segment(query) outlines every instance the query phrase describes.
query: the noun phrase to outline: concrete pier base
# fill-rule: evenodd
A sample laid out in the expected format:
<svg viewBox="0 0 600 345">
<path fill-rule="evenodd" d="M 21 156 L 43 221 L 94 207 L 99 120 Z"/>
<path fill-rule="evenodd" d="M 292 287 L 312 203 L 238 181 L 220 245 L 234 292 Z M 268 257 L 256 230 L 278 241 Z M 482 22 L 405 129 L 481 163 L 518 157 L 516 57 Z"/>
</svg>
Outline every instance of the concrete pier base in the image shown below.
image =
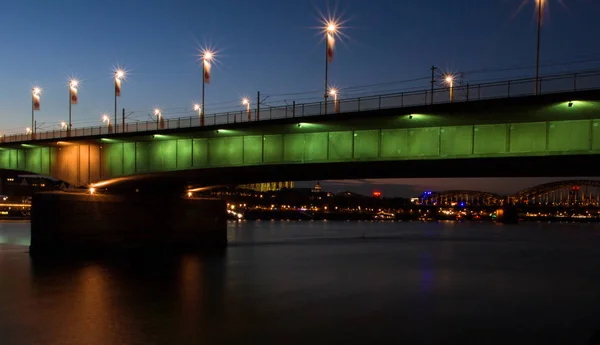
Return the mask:
<svg viewBox="0 0 600 345">
<path fill-rule="evenodd" d="M 31 257 L 112 254 L 139 252 L 158 255 L 176 252 L 200 252 L 223 249 L 227 244 L 226 229 L 226 203 L 220 200 L 198 199 L 159 195 L 97 195 L 53 192 L 36 194 L 32 202 L 31 237 L 30 253 Z"/>
<path fill-rule="evenodd" d="M 509 224 L 518 224 L 518 218 L 519 220 L 518 211 L 514 205 L 507 205 L 497 210 L 497 215 L 496 222 L 500 223 Z"/>
</svg>

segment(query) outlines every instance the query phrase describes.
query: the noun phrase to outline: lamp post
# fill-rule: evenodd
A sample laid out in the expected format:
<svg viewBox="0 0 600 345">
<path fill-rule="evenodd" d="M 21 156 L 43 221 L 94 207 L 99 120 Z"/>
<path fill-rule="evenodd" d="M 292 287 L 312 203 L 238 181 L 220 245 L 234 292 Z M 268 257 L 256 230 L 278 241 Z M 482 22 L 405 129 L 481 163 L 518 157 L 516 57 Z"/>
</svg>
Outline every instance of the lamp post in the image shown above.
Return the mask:
<svg viewBox="0 0 600 345">
<path fill-rule="evenodd" d="M 449 86 L 449 93 L 450 101 L 452 104 L 453 100 L 453 83 L 454 77 L 449 75 L 445 77 L 445 81 Z"/>
<path fill-rule="evenodd" d="M 72 128 L 72 105 L 78 103 L 78 88 L 79 82 L 75 79 L 71 79 L 69 82 L 69 117 L 67 131 L 69 136 Z"/>
<path fill-rule="evenodd" d="M 325 87 L 324 98 L 324 110 L 325 114 L 327 114 L 328 90 L 329 90 L 328 81 L 328 75 L 329 63 L 333 61 L 335 41 L 335 36 L 338 32 L 338 23 L 334 20 L 329 20 L 325 22 L 325 25 L 326 51 L 325 58 L 325 82 L 324 89 Z"/>
<path fill-rule="evenodd" d="M 60 124 L 60 129 L 62 130 L 66 130 L 67 128 L 67 123 L 64 121 L 63 120 Z"/>
<path fill-rule="evenodd" d="M 242 101 L 242 105 L 245 105 L 247 113 L 248 121 L 249 122 L 251 121 L 251 117 L 250 100 L 247 98 L 243 98 Z"/>
<path fill-rule="evenodd" d="M 333 96 L 334 98 L 334 111 L 335 113 L 339 113 L 339 107 L 337 97 L 338 92 L 337 91 L 335 88 L 331 88 L 333 89 L 330 89 L 329 94 Z"/>
<path fill-rule="evenodd" d="M 125 78 L 126 74 L 125 70 L 119 68 L 115 70 L 114 75 L 115 88 L 114 103 L 114 122 L 115 126 L 117 123 L 117 104 L 118 106 L 117 98 L 120 97 L 121 93 L 121 86 L 122 82 Z"/>
<path fill-rule="evenodd" d="M 201 114 L 201 120 L 202 124 L 205 112 L 205 84 L 210 84 L 210 80 L 211 76 L 210 73 L 211 67 L 211 63 L 214 58 L 214 53 L 208 49 L 204 49 L 202 53 L 202 66 L 203 70 L 202 87 L 202 97 L 200 110 Z"/>
<path fill-rule="evenodd" d="M 537 96 L 539 93 L 539 75 L 540 55 L 541 33 L 541 27 L 543 12 L 542 13 L 544 2 L 546 0 L 536 0 L 538 14 L 537 17 L 537 40 L 536 59 L 536 63 L 535 86 L 535 91 Z"/>
<path fill-rule="evenodd" d="M 41 95 L 42 91 L 40 87 L 33 87 L 32 90 L 32 114 L 30 132 L 32 135 L 32 140 L 35 136 L 35 115 L 34 117 L 35 111 L 40 111 L 40 103 Z"/>
<path fill-rule="evenodd" d="M 200 126 L 204 126 L 204 118 L 201 109 L 202 109 L 200 105 L 198 104 L 194 104 L 194 108 L 192 108 L 196 111 L 198 111 L 198 115 L 200 120 Z"/>
<path fill-rule="evenodd" d="M 161 110 L 157 108 L 155 109 L 154 110 L 154 115 L 156 116 L 157 120 L 157 130 L 159 129 L 160 121 L 161 123 L 162 117 Z"/>
<path fill-rule="evenodd" d="M 108 129 L 108 133 L 111 133 L 112 131 L 110 120 L 110 117 L 108 115 L 104 114 L 102 116 L 102 122 L 105 123 L 106 123 Z"/>
</svg>

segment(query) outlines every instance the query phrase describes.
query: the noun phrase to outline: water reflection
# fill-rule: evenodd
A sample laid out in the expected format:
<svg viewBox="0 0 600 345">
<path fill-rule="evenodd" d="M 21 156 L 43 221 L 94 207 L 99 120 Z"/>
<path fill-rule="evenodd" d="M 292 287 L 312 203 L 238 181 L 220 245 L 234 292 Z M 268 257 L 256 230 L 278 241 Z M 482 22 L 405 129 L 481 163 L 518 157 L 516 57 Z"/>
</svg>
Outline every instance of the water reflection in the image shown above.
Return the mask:
<svg viewBox="0 0 600 345">
<path fill-rule="evenodd" d="M 518 343 L 571 344 L 584 342 L 597 327 L 600 283 L 598 277 L 600 230 L 596 225 L 539 227 L 535 225 L 499 228 L 494 225 L 463 224 L 306 222 L 257 222 L 230 225 L 229 233 L 232 244 L 221 256 L 133 257 L 87 261 L 65 261 L 31 260 L 24 247 L 14 250 L 0 244 L 0 344 L 201 344 L 376 343 L 463 343 L 478 339 L 493 339 L 493 343 Z M 5 226 L 0 234 L 12 231 Z"/>
</svg>

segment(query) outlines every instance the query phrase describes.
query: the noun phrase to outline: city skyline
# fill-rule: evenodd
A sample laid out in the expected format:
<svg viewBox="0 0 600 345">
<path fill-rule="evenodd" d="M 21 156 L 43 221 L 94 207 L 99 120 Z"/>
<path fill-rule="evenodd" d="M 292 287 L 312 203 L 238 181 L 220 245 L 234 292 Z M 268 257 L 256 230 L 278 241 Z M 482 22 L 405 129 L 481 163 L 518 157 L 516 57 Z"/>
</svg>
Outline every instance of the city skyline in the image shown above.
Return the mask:
<svg viewBox="0 0 600 345">
<path fill-rule="evenodd" d="M 193 104 L 200 102 L 202 67 L 198 61 L 200 49 L 208 45 L 217 51 L 218 60 L 213 69 L 212 83 L 206 89 L 206 115 L 226 109 L 242 109 L 241 99 L 248 96 L 253 102 L 258 90 L 265 99 L 265 106 L 322 99 L 325 42 L 320 28 L 322 15 L 335 14 L 345 21 L 342 39 L 336 46 L 335 60 L 330 64 L 330 84 L 339 89 L 339 97 L 345 98 L 387 91 L 429 87 L 430 66 L 434 65 L 445 71 L 458 74 L 467 82 L 534 76 L 536 26 L 534 1 L 517 0 L 487 3 L 462 0 L 451 2 L 432 0 L 402 4 L 392 1 L 377 1 L 366 4 L 362 1 L 286 3 L 273 1 L 213 3 L 184 1 L 176 7 L 160 1 L 139 6 L 135 1 L 81 1 L 59 0 L 50 5 L 36 2 L 13 3 L 6 5 L 1 15 L 2 41 L 9 49 L 0 59 L 4 67 L 0 72 L 0 110 L 3 115 L 1 131 L 25 130 L 30 124 L 31 86 L 42 86 L 41 109 L 35 115 L 41 130 L 53 128 L 68 118 L 68 79 L 73 76 L 80 80 L 79 103 L 73 106 L 73 127 L 102 125 L 102 114 L 113 114 L 113 67 L 122 66 L 129 72 L 119 102 L 119 110 L 125 108 L 130 120 L 146 121 L 157 107 L 165 118 L 196 115 Z M 547 0 L 542 31 L 541 60 L 542 74 L 600 68 L 600 48 L 591 44 L 594 38 L 594 20 L 600 12 L 600 5 L 589 1 L 572 1 L 565 3 Z M 386 180 L 392 186 L 419 186 L 421 182 L 413 180 Z M 487 179 L 490 185 L 512 190 L 506 179 Z M 379 185 L 381 180 L 360 180 L 365 186 Z M 471 179 L 453 181 L 466 186 L 478 182 Z M 346 181 L 348 187 L 357 183 Z M 17 20 L 26 16 L 28 21 Z"/>
</svg>

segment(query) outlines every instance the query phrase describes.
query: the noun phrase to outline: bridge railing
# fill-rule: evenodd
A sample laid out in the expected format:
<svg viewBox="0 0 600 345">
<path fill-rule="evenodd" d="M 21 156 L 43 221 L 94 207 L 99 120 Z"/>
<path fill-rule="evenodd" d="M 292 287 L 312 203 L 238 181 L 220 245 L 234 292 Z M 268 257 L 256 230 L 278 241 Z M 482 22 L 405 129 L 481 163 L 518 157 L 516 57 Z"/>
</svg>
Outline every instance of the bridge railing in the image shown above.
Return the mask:
<svg viewBox="0 0 600 345">
<path fill-rule="evenodd" d="M 199 116 L 163 119 L 163 121 L 137 121 L 115 126 L 100 126 L 81 128 L 73 128 L 70 132 L 66 130 L 56 130 L 26 134 L 6 135 L 0 138 L 1 142 L 20 142 L 34 140 L 63 139 L 76 137 L 106 135 L 121 133 L 146 132 L 182 128 L 192 128 L 206 126 L 221 126 L 227 124 L 302 117 L 399 108 L 437 104 L 530 96 L 535 96 L 535 78 L 526 78 L 516 80 L 492 82 L 477 84 L 462 84 L 451 87 L 386 94 L 346 99 L 341 98 L 336 101 L 332 98 L 327 102 L 317 102 L 271 107 L 261 107 L 260 110 L 252 109 L 249 115 L 246 110 L 206 115 L 203 125 Z M 546 95 L 568 92 L 600 89 L 600 71 L 553 75 L 540 77 L 538 93 Z"/>
</svg>

